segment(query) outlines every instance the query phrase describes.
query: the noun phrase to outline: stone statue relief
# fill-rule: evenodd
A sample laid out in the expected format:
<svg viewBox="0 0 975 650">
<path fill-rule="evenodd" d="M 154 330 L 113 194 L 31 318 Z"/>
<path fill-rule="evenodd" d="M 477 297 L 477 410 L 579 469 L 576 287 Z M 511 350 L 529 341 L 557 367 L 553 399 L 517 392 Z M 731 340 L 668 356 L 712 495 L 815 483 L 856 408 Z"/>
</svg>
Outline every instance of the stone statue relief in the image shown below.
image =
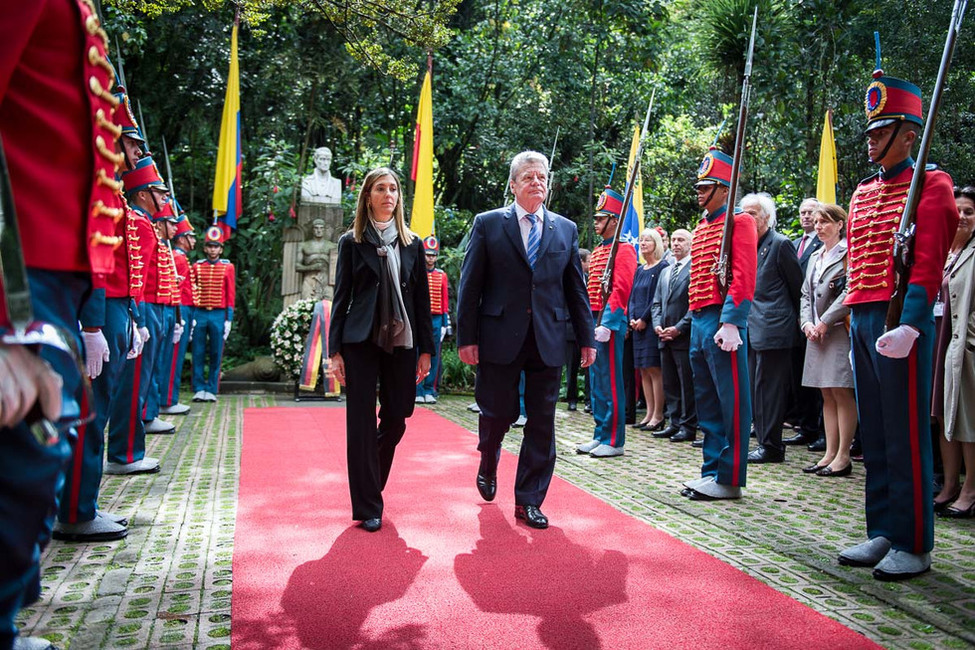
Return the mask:
<svg viewBox="0 0 975 650">
<path fill-rule="evenodd" d="M 316 219 L 312 221 L 311 236 L 300 244 L 296 257 L 294 268 L 301 276 L 301 299 L 309 298 L 317 300 L 332 298 L 334 281 L 333 259 L 337 246 L 327 234 L 327 227 L 324 219 Z"/>
<path fill-rule="evenodd" d="M 313 172 L 302 179 L 301 190 L 302 203 L 335 204 L 341 203 L 341 181 L 331 176 L 330 169 L 332 158 L 332 151 L 327 147 L 320 147 L 315 150 L 313 157 L 315 168 Z"/>
</svg>

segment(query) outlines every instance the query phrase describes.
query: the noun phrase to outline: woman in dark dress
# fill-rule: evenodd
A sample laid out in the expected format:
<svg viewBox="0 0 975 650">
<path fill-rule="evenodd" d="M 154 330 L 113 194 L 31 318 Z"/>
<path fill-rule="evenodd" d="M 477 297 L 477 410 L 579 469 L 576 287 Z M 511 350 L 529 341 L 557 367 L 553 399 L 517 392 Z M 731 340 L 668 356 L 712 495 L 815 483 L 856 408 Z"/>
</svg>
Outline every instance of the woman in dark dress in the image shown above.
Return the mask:
<svg viewBox="0 0 975 650">
<path fill-rule="evenodd" d="M 643 430 L 658 431 L 664 428 L 664 400 L 660 353 L 658 345 L 658 338 L 651 320 L 651 303 L 661 271 L 667 266 L 667 262 L 661 261 L 665 251 L 659 233 L 654 228 L 645 228 L 639 238 L 640 256 L 646 262 L 637 268 L 628 305 L 633 342 L 634 367 L 639 370 L 645 399 L 647 406 L 645 418 L 634 427 Z"/>
<path fill-rule="evenodd" d="M 361 528 L 373 533 L 381 528 L 383 509 L 382 493 L 388 478 L 396 446 L 405 432 L 406 418 L 413 414 L 416 384 L 427 376 L 434 347 L 425 258 L 420 238 L 406 228 L 399 179 L 390 168 L 377 168 L 367 173 L 360 191 L 352 229 L 339 239 L 337 268 L 329 334 L 330 372 L 346 387 L 347 455 L 353 519 L 361 522 Z M 377 380 L 379 388 L 379 423 L 376 419 Z"/>
</svg>

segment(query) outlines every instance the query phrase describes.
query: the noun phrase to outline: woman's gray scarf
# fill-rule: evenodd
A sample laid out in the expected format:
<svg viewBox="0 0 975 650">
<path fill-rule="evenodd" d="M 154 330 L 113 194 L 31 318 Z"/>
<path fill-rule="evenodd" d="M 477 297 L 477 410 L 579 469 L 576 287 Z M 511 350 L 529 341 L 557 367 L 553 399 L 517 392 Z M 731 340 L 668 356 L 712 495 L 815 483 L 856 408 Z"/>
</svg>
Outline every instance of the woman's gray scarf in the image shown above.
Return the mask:
<svg viewBox="0 0 975 650">
<path fill-rule="evenodd" d="M 387 353 L 391 353 L 396 346 L 409 349 L 413 347 L 412 331 L 402 294 L 400 282 L 400 272 L 401 260 L 398 246 L 399 234 L 395 222 L 381 231 L 370 221 L 365 233 L 366 240 L 377 248 L 380 264 L 379 290 L 377 305 L 377 312 L 373 328 L 373 342 Z"/>
</svg>

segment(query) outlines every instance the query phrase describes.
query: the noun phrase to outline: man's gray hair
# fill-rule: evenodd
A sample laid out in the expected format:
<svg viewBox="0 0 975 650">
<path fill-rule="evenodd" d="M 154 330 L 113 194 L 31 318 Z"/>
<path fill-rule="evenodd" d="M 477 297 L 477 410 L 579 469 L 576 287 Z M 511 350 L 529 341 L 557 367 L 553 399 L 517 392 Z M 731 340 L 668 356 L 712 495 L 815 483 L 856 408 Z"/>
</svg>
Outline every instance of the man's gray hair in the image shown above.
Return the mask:
<svg viewBox="0 0 975 650">
<path fill-rule="evenodd" d="M 767 218 L 769 228 L 774 228 L 777 222 L 776 217 L 776 207 L 771 195 L 765 192 L 748 194 L 741 198 L 740 204 L 743 208 L 746 204 L 753 205 L 757 204 L 762 212 Z"/>
<path fill-rule="evenodd" d="M 516 154 L 511 162 L 508 181 L 509 185 L 515 178 L 522 168 L 528 164 L 539 163 L 543 165 L 547 176 L 549 169 L 549 162 L 547 158 L 544 154 L 534 151 L 529 150 Z"/>
<path fill-rule="evenodd" d="M 810 197 L 805 199 L 800 203 L 799 210 L 801 211 L 804 206 L 811 205 L 814 210 L 819 207 L 821 203 L 816 197 Z"/>
</svg>

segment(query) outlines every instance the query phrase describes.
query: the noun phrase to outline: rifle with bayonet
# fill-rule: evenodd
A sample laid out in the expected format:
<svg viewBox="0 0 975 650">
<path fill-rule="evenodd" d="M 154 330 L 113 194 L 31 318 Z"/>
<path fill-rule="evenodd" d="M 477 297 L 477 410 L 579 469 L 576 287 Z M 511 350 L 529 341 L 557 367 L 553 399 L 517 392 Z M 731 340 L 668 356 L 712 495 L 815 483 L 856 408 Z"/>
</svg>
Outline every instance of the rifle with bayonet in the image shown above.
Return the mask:
<svg viewBox="0 0 975 650">
<path fill-rule="evenodd" d="M 172 202 L 174 214 L 178 220 L 178 204 L 176 200 L 172 171 L 166 143 L 164 135 L 162 139 L 170 196 L 170 201 Z M 174 273 L 178 273 L 174 255 L 172 241 L 167 241 L 171 260 L 173 265 Z M 181 307 L 180 302 L 177 302 L 175 306 L 176 322 L 182 324 Z M 176 284 L 177 292 L 179 292 L 179 276 L 176 274 L 177 286 Z"/>
<path fill-rule="evenodd" d="M 552 169 L 554 165 L 554 159 L 556 154 L 556 150 L 560 132 L 560 126 L 557 126 L 557 129 L 553 143 L 551 153 L 549 159 L 549 165 L 548 192 L 545 203 L 546 209 L 549 205 L 552 194 Z"/>
<path fill-rule="evenodd" d="M 618 221 L 606 266 L 600 280 L 600 286 L 602 307 L 596 320 L 596 326 L 601 322 L 612 287 L 612 282 L 617 253 L 619 248 L 623 225 L 633 198 L 635 186 L 641 170 L 641 159 L 648 139 L 649 121 L 652 110 L 655 93 L 654 88 L 648 107 L 640 136 L 638 149 L 634 157 L 633 166 L 630 171 L 620 217 Z"/>
<path fill-rule="evenodd" d="M 719 288 L 723 296 L 727 294 L 731 282 L 730 261 L 734 223 L 734 213 L 739 185 L 739 181 L 744 148 L 748 110 L 751 88 L 750 81 L 757 24 L 757 7 L 755 7 L 741 93 L 741 99 L 735 141 L 728 199 L 718 259 L 711 270 L 717 277 Z"/>
<path fill-rule="evenodd" d="M 895 273 L 895 289 L 890 301 L 886 317 L 886 329 L 891 330 L 899 325 L 914 259 L 917 209 L 919 205 L 926 175 L 926 167 L 933 137 L 934 128 L 955 46 L 968 0 L 955 0 L 952 16 L 934 89 L 929 107 L 929 111 L 918 152 L 915 167 L 898 230 L 894 236 L 893 256 Z"/>
</svg>

